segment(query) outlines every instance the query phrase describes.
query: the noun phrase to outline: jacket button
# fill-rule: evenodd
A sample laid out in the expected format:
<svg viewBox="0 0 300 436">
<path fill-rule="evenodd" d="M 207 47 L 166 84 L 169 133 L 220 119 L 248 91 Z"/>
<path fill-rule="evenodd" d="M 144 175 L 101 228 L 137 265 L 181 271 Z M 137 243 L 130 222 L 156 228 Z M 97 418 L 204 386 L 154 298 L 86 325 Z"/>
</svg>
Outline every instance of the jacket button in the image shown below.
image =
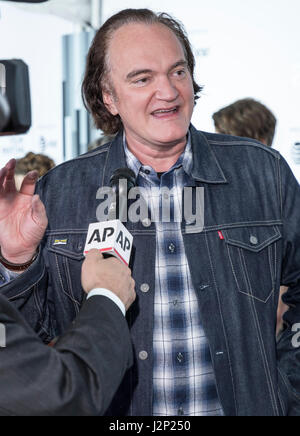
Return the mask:
<svg viewBox="0 0 300 436">
<path fill-rule="evenodd" d="M 177 361 L 180 363 L 182 363 L 184 359 L 184 357 L 182 353 L 178 353 L 177 357 Z"/>
<path fill-rule="evenodd" d="M 258 241 L 259 242 L 257 237 L 253 236 L 251 236 L 250 239 L 250 243 L 253 245 L 258 245 Z"/>
<path fill-rule="evenodd" d="M 141 292 L 146 293 L 148 293 L 150 289 L 150 286 L 148 284 L 144 283 L 145 284 L 142 284 L 140 288 Z"/>
<path fill-rule="evenodd" d="M 148 353 L 145 351 L 141 351 L 139 354 L 139 359 L 143 361 L 147 360 L 148 358 Z"/>
</svg>

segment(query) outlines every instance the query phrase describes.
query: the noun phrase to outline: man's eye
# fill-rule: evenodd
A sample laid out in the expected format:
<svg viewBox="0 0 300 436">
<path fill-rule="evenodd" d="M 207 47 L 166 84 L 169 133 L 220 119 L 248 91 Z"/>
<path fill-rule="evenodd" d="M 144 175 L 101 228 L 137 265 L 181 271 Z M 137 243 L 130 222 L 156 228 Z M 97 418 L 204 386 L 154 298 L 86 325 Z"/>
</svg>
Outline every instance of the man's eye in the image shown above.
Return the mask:
<svg viewBox="0 0 300 436">
<path fill-rule="evenodd" d="M 174 72 L 175 76 L 180 77 L 180 78 L 185 76 L 186 75 L 186 71 L 184 70 L 178 70 Z"/>
<path fill-rule="evenodd" d="M 134 83 L 138 85 L 142 85 L 146 84 L 149 80 L 149 78 L 147 77 L 143 77 L 145 78 L 141 78 L 135 81 Z"/>
</svg>

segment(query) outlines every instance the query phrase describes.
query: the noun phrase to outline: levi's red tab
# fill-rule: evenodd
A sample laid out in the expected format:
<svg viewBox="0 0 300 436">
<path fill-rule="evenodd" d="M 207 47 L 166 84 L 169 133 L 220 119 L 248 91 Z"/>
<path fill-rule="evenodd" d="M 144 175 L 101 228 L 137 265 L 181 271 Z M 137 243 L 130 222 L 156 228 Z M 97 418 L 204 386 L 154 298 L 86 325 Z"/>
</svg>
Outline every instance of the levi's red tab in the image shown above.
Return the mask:
<svg viewBox="0 0 300 436">
<path fill-rule="evenodd" d="M 222 232 L 220 231 L 218 231 L 218 233 L 220 240 L 224 240 L 225 239 Z"/>
</svg>

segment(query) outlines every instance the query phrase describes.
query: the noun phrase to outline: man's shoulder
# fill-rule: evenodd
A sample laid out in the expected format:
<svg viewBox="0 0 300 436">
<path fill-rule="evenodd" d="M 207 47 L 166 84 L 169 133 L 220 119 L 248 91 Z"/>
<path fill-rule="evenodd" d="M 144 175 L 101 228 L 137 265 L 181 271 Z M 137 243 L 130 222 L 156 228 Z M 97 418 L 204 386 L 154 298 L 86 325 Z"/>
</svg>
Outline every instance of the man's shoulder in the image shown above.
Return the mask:
<svg viewBox="0 0 300 436">
<path fill-rule="evenodd" d="M 263 144 L 260 142 L 254 139 L 244 137 L 240 137 L 229 135 L 220 134 L 194 130 L 194 135 L 198 136 L 199 140 L 206 140 L 211 147 L 217 152 L 228 152 L 230 151 L 245 154 L 260 151 L 268 156 L 280 159 L 281 157 L 280 153 L 276 150 Z"/>
<path fill-rule="evenodd" d="M 90 151 L 75 158 L 64 162 L 58 165 L 52 169 L 42 177 L 41 181 L 45 182 L 49 179 L 50 180 L 57 178 L 57 179 L 68 177 L 69 174 L 72 178 L 74 173 L 82 172 L 90 171 L 92 172 L 94 167 L 100 170 L 104 164 L 106 159 L 107 154 L 109 150 L 111 143 L 103 145 L 94 150 Z"/>
</svg>

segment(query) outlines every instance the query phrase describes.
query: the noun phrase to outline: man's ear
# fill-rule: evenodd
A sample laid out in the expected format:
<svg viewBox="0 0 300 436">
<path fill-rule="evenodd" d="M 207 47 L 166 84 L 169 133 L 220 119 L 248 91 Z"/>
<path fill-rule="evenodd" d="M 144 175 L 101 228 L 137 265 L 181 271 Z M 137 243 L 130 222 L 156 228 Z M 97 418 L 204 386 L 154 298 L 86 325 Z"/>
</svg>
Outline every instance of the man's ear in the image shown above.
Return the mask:
<svg viewBox="0 0 300 436">
<path fill-rule="evenodd" d="M 102 97 L 103 95 L 103 100 L 104 104 L 110 113 L 114 116 L 118 115 L 118 113 L 119 113 L 115 103 L 115 99 L 112 92 L 108 90 L 103 90 Z"/>
</svg>

